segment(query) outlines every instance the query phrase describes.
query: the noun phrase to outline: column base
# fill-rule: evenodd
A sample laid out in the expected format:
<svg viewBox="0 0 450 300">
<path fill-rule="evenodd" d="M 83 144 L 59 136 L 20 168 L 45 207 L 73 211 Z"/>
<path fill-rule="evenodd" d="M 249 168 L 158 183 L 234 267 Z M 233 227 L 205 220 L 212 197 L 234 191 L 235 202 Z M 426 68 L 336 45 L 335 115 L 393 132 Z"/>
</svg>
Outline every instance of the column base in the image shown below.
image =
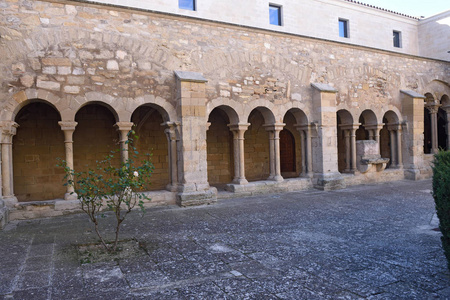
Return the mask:
<svg viewBox="0 0 450 300">
<path fill-rule="evenodd" d="M 272 175 L 274 176 L 269 176 L 267 179 L 267 180 L 280 182 L 284 181 L 284 178 L 280 175 Z"/>
<path fill-rule="evenodd" d="M 77 200 L 78 198 L 77 199 L 77 194 L 75 193 L 65 193 L 64 198 L 66 200 Z"/>
<path fill-rule="evenodd" d="M 3 199 L 4 205 L 6 205 L 8 207 L 13 207 L 18 203 L 18 199 L 14 196 L 4 196 Z"/>
<path fill-rule="evenodd" d="M 166 186 L 166 190 L 171 192 L 175 192 L 178 191 L 178 185 L 169 184 Z"/>
<path fill-rule="evenodd" d="M 184 207 L 189 206 L 194 206 L 207 204 L 211 204 L 217 201 L 217 190 L 214 186 L 204 190 L 198 191 L 183 191 L 178 193 L 176 197 L 176 201 L 177 205 Z"/>
<path fill-rule="evenodd" d="M 314 177 L 314 188 L 326 191 L 330 190 L 334 190 L 341 189 L 345 188 L 346 186 L 344 179 L 340 173 L 333 173 L 329 174 L 315 174 Z"/>
<path fill-rule="evenodd" d="M 233 179 L 232 184 L 240 185 L 244 185 L 248 184 L 248 181 L 244 178 L 240 178 L 236 179 Z"/>
</svg>

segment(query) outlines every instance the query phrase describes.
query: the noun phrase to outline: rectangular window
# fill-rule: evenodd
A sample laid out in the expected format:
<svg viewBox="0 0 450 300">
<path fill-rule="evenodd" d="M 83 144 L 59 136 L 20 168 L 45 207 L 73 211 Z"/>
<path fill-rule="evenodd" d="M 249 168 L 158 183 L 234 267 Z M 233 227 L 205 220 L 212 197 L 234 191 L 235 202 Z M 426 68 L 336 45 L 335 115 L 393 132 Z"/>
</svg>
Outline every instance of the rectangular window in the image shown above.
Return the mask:
<svg viewBox="0 0 450 300">
<path fill-rule="evenodd" d="M 182 9 L 190 10 L 194 11 L 196 10 L 195 1 L 196 0 L 179 0 L 179 8 Z"/>
<path fill-rule="evenodd" d="M 339 36 L 342 37 L 348 38 L 349 37 L 348 30 L 348 20 L 343 19 L 339 19 Z"/>
<path fill-rule="evenodd" d="M 280 26 L 282 25 L 281 17 L 281 6 L 270 4 L 269 7 L 269 14 L 270 24 Z"/>
<path fill-rule="evenodd" d="M 393 46 L 399 48 L 401 48 L 401 32 L 399 31 L 393 31 Z"/>
</svg>

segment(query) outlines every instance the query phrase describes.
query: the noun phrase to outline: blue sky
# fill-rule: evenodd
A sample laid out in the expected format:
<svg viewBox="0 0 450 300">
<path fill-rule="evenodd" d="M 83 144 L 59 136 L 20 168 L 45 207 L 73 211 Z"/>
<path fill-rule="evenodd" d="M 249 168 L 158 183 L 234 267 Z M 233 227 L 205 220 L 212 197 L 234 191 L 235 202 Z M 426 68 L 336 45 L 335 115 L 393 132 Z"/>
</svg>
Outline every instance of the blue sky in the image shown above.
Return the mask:
<svg viewBox="0 0 450 300">
<path fill-rule="evenodd" d="M 401 13 L 417 17 L 423 16 L 428 17 L 450 9 L 450 0 L 357 0 L 357 1 L 365 3 L 395 11 Z"/>
</svg>

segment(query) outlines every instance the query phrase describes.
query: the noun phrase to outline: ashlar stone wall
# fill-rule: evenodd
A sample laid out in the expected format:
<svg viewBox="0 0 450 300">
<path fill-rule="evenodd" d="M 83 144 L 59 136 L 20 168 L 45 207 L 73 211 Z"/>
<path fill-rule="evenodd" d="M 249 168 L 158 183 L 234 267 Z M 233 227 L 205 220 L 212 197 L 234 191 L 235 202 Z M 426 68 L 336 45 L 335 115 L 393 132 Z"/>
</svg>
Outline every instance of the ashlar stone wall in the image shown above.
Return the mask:
<svg viewBox="0 0 450 300">
<path fill-rule="evenodd" d="M 154 149 L 158 169 L 155 173 L 155 185 L 161 188 L 169 182 L 169 190 L 194 198 L 215 191 L 208 188 L 208 170 L 215 173 L 212 162 L 208 167 L 208 146 L 208 117 L 217 106 L 225 109 L 229 122 L 244 133 L 244 156 L 237 152 L 239 139 L 233 139 L 233 161 L 219 169 L 219 179 L 210 179 L 217 182 L 226 180 L 223 176 L 231 176 L 245 163 L 248 180 L 261 180 L 276 174 L 279 163 L 278 136 L 289 110 L 297 123 L 290 122 L 289 127 L 302 126 L 311 147 L 310 156 L 312 180 L 317 183 L 338 175 L 337 126 L 336 112 L 345 110 L 352 118 L 352 126 L 357 124 L 361 113 L 366 110 L 372 111 L 378 124 L 382 124 L 383 117 L 387 111 L 395 114 L 403 131 L 403 158 L 408 168 L 416 170 L 424 167 L 423 154 L 420 150 L 423 122 L 418 119 L 418 110 L 423 117 L 423 100 L 420 95 L 439 92 L 439 97 L 450 94 L 449 85 L 450 64 L 446 62 L 316 39 L 156 13 L 68 1 L 40 1 L 6 0 L 1 3 L 0 18 L 0 79 L 0 119 L 2 126 L 2 185 L 5 198 L 12 196 L 20 181 L 11 177 L 16 148 L 12 149 L 10 137 L 14 135 L 19 111 L 37 99 L 54 107 L 63 122 L 74 125 L 73 142 L 74 165 L 78 167 L 93 162 L 97 154 L 105 150 L 88 149 L 82 139 L 94 138 L 103 141 L 105 145 L 117 146 L 122 139 L 114 124 L 131 124 L 133 113 L 142 106 L 150 106 L 158 112 L 147 130 L 155 131 L 144 148 Z M 85 109 L 96 107 L 106 110 L 105 114 L 95 113 L 90 121 L 79 119 Z M 188 71 L 202 74 L 203 78 L 176 77 L 173 71 Z M 66 138 L 66 154 L 70 152 L 71 139 L 69 133 Z M 400 90 L 413 91 L 420 96 L 405 96 Z M 297 156 L 302 156 L 301 143 L 297 143 Z M 245 158 L 237 165 L 235 158 Z M 215 120 L 210 120 L 212 132 Z"/>
</svg>

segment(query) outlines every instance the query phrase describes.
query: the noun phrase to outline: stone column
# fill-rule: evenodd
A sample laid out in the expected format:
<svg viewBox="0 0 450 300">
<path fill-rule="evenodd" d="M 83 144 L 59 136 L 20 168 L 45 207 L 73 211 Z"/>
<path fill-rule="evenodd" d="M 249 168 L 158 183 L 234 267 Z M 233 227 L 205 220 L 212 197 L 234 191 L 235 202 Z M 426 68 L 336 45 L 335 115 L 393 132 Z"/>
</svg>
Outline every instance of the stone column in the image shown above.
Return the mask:
<svg viewBox="0 0 450 300">
<path fill-rule="evenodd" d="M 345 129 L 347 130 L 344 130 L 345 141 L 346 157 L 345 162 L 346 160 L 346 165 L 345 172 L 351 172 L 351 140 L 350 133 L 351 135 L 351 130 Z"/>
<path fill-rule="evenodd" d="M 165 127 L 164 134 L 165 132 L 168 142 L 168 147 L 169 169 L 169 177 L 170 183 L 167 185 L 166 189 L 173 192 L 177 191 L 178 185 L 177 157 L 177 143 L 178 139 L 177 130 L 179 123 L 177 122 L 166 122 L 161 124 L 161 126 Z"/>
<path fill-rule="evenodd" d="M 357 169 L 356 164 L 356 131 L 359 127 L 360 124 L 353 125 L 353 128 L 350 129 L 351 133 L 351 172 L 354 173 L 355 173 Z"/>
<path fill-rule="evenodd" d="M 396 142 L 397 162 L 397 166 L 398 168 L 402 168 L 403 165 L 402 160 L 402 141 L 401 143 L 402 137 L 402 128 L 400 124 L 399 124 L 397 129 L 396 132 Z"/>
<path fill-rule="evenodd" d="M 391 161 L 391 165 L 392 167 L 396 167 L 397 165 L 397 155 L 396 146 L 395 129 L 391 127 L 388 128 L 390 135 L 390 147 Z"/>
<path fill-rule="evenodd" d="M 177 146 L 178 154 L 178 185 L 177 204 L 181 206 L 197 205 L 215 202 L 217 198 L 217 190 L 209 186 L 207 175 L 207 156 L 206 133 L 207 118 L 206 111 L 206 80 L 201 74 L 192 72 L 182 71 L 175 71 L 175 75 L 177 92 L 177 114 L 180 120 L 179 141 Z"/>
<path fill-rule="evenodd" d="M 286 124 L 274 124 L 272 125 L 263 125 L 268 132 L 269 130 L 270 153 L 270 175 L 268 180 L 281 181 L 285 180 L 281 177 L 280 163 L 280 141 L 279 134 L 285 125 Z"/>
<path fill-rule="evenodd" d="M 234 171 L 235 175 L 232 183 L 235 184 L 242 185 L 249 184 L 245 177 L 245 170 L 244 147 L 244 134 L 250 125 L 251 124 L 229 124 L 228 126 L 233 133 L 234 163 Z"/>
<path fill-rule="evenodd" d="M 129 122 L 118 122 L 114 125 L 119 133 L 120 145 L 121 162 L 124 163 L 128 160 L 129 156 L 128 149 L 128 142 L 127 144 L 128 138 L 128 134 L 132 128 L 134 124 L 135 123 Z"/>
<path fill-rule="evenodd" d="M 57 124 L 59 124 L 64 134 L 65 140 L 64 139 L 65 147 L 65 159 L 67 167 L 74 171 L 73 148 L 73 133 L 78 122 L 68 121 L 61 121 Z M 66 192 L 64 196 L 64 200 L 77 200 L 77 195 L 74 191 L 74 186 L 68 184 Z M 68 179 L 73 179 L 72 177 Z"/>
<path fill-rule="evenodd" d="M 313 183 L 316 188 L 324 190 L 328 190 L 344 188 L 345 184 L 344 180 L 338 169 L 337 134 L 336 96 L 337 91 L 335 88 L 323 83 L 312 83 L 312 105 L 311 118 L 317 125 L 317 136 L 313 141 L 312 151 L 314 174 Z"/>
<path fill-rule="evenodd" d="M 379 124 L 366 126 L 366 128 L 369 132 L 369 139 L 374 140 L 378 143 L 378 144 L 380 148 L 380 132 L 384 125 L 384 123 Z"/>
<path fill-rule="evenodd" d="M 431 152 L 434 153 L 438 153 L 438 132 L 437 115 L 440 104 L 433 104 L 426 107 L 429 111 L 431 118 Z"/>
<path fill-rule="evenodd" d="M 19 126 L 17 123 L 10 121 L 12 122 L 3 122 L 2 127 L 1 153 L 2 165 L 2 193 L 4 202 L 9 206 L 11 206 L 17 203 L 17 199 L 14 195 L 13 184 L 13 164 L 12 141 L 13 137 L 16 133 Z"/>
<path fill-rule="evenodd" d="M 299 130 L 302 137 L 302 142 L 301 146 L 302 150 L 302 172 L 303 176 L 312 177 L 313 177 L 312 153 L 311 137 L 312 133 L 311 125 L 296 125 L 298 126 L 294 126 Z"/>
</svg>

